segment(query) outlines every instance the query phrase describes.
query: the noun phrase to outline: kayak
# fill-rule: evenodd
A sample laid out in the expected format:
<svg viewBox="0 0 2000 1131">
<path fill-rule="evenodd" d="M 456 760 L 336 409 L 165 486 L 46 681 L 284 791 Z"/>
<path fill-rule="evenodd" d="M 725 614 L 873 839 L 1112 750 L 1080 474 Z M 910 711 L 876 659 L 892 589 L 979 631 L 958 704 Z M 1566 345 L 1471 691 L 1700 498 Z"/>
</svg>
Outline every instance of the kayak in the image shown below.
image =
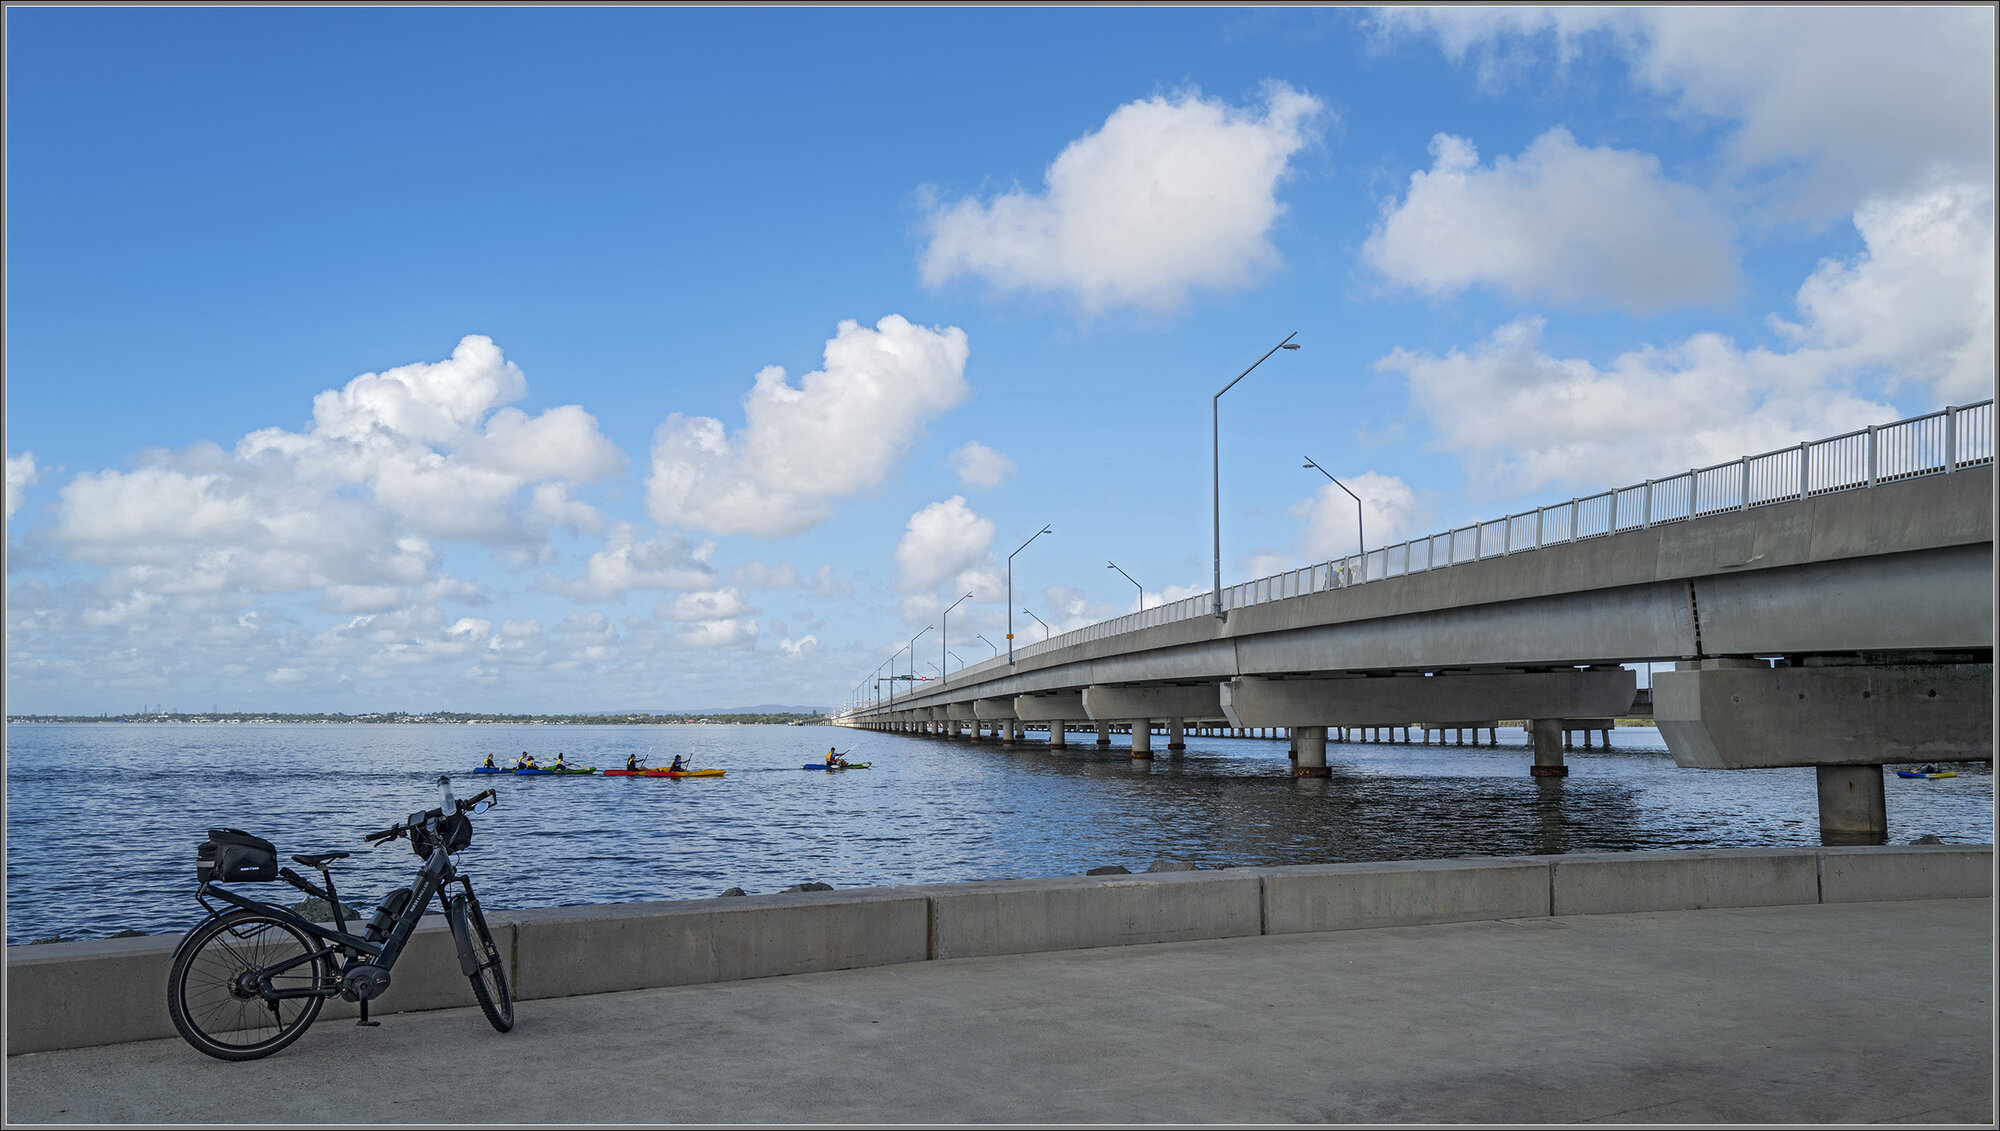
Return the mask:
<svg viewBox="0 0 2000 1131">
<path fill-rule="evenodd" d="M 1925 779 L 1953 778 L 1957 776 L 1956 771 L 1942 771 L 1930 772 L 1898 770 L 1897 775 L 1902 778 Z"/>
<path fill-rule="evenodd" d="M 603 776 L 642 776 L 648 771 L 640 770 L 610 770 L 603 772 Z"/>
<path fill-rule="evenodd" d="M 830 766 L 823 763 L 808 764 L 801 767 L 806 770 L 832 771 L 846 769 L 869 769 L 872 763 L 864 762 Z"/>
<path fill-rule="evenodd" d="M 475 768 L 472 772 L 482 774 L 493 774 L 514 772 L 511 769 L 502 767 L 493 767 L 481 766 Z"/>
<path fill-rule="evenodd" d="M 679 771 L 661 769 L 642 771 L 643 775 L 649 777 L 666 777 L 673 778 L 696 777 L 717 777 L 722 776 L 727 772 L 722 769 L 709 768 L 702 769 Z"/>
<path fill-rule="evenodd" d="M 542 775 L 560 776 L 569 775 L 589 775 L 597 772 L 594 767 L 587 768 L 577 767 L 558 769 L 544 767 L 542 768 L 522 768 L 512 771 L 517 774 L 529 776 Z"/>
</svg>

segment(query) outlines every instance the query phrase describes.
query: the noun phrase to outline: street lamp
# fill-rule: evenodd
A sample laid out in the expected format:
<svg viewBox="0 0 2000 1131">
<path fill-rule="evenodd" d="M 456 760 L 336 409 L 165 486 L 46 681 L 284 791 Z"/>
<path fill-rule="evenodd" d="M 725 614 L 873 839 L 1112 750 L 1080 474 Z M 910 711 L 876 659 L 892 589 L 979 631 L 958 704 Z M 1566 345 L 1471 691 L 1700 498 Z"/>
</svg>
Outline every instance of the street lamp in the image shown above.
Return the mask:
<svg viewBox="0 0 2000 1131">
<path fill-rule="evenodd" d="M 928 626 L 912 637 L 908 647 L 910 654 L 911 665 L 910 668 L 910 680 L 914 686 L 915 678 L 915 672 L 914 643 L 924 634 L 936 626 L 932 626 Z"/>
<path fill-rule="evenodd" d="M 1220 563 L 1219 470 L 1219 398 L 1271 355 L 1281 349 L 1297 350 L 1299 346 L 1291 343 L 1291 338 L 1297 336 L 1295 331 L 1217 393 L 1212 402 L 1212 453 L 1214 544 L 1214 568 L 1213 611 L 1217 619 L 1227 619 L 1222 606 Z"/>
<path fill-rule="evenodd" d="M 1139 608 L 1142 613 L 1145 605 L 1143 603 L 1144 595 L 1144 587 L 1114 563 L 1107 562 L 1108 567 L 1117 571 L 1129 581 L 1132 581 L 1139 590 Z"/>
<path fill-rule="evenodd" d="M 972 597 L 972 593 L 968 593 L 947 607 L 941 617 L 941 623 L 947 626 L 941 630 L 941 640 L 940 679 L 943 679 L 943 666 L 945 658 L 948 653 L 947 645 L 948 639 L 948 613 L 959 604 Z"/>
<path fill-rule="evenodd" d="M 998 651 L 997 646 L 993 645 L 991 641 L 984 637 L 983 634 L 975 634 L 976 638 L 981 641 L 989 644 L 989 648 L 993 650 L 994 654 L 993 658 L 997 658 Z"/>
<path fill-rule="evenodd" d="M 961 658 L 957 657 L 955 653 L 948 653 L 949 658 L 959 663 L 961 668 L 965 667 L 964 661 Z"/>
<path fill-rule="evenodd" d="M 893 668 L 893 660 L 904 652 L 913 648 L 914 639 L 902 649 L 898 649 L 889 659 L 888 665 L 891 671 L 891 675 L 888 679 L 890 686 L 889 707 L 893 710 L 895 674 Z M 912 651 L 912 662 L 914 662 Z"/>
<path fill-rule="evenodd" d="M 1052 638 L 1054 634 L 1047 624 L 1026 607 L 1022 607 L 1021 611 L 1033 619 L 1044 628 L 1045 633 L 1048 637 Z"/>
<path fill-rule="evenodd" d="M 1318 470 L 1352 499 L 1357 505 L 1357 551 L 1362 557 L 1362 571 L 1364 579 L 1366 575 L 1366 563 L 1365 536 L 1363 532 L 1362 504 L 1358 497 L 1342 483 L 1309 457 L 1305 457 L 1304 467 Z"/>
<path fill-rule="evenodd" d="M 1011 590 L 1011 566 L 1013 557 L 1020 552 L 1041 535 L 1051 533 L 1051 528 L 1046 525 L 1007 557 L 1007 583 L 1008 631 L 1006 635 L 1009 642 L 1009 652 L 1010 672 L 1014 663 L 1013 652 L 1013 644 Z"/>
</svg>

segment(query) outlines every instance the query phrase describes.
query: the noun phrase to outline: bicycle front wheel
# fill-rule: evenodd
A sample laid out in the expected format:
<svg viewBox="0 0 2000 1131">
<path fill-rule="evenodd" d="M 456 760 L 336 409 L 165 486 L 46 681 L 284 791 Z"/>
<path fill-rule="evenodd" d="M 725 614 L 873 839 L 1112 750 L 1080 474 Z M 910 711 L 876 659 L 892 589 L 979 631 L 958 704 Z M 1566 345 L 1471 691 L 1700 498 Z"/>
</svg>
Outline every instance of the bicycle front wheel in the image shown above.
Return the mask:
<svg viewBox="0 0 2000 1131">
<path fill-rule="evenodd" d="M 474 994 L 483 1013 L 498 1032 L 510 1031 L 514 1023 L 512 1003 L 501 954 L 495 944 L 476 898 L 461 894 L 453 897 L 448 906 L 454 921 L 453 926 L 466 932 L 477 967 L 469 976 Z"/>
<path fill-rule="evenodd" d="M 176 1029 L 191 1046 L 212 1057 L 236 1061 L 255 1059 L 276 1053 L 297 1039 L 315 1021 L 324 1003 L 323 996 L 274 997 L 275 992 L 325 989 L 331 984 L 327 954 L 307 934 L 281 919 L 259 912 L 238 909 L 204 923 L 193 932 L 178 951 L 168 978 L 168 1009 Z"/>
</svg>

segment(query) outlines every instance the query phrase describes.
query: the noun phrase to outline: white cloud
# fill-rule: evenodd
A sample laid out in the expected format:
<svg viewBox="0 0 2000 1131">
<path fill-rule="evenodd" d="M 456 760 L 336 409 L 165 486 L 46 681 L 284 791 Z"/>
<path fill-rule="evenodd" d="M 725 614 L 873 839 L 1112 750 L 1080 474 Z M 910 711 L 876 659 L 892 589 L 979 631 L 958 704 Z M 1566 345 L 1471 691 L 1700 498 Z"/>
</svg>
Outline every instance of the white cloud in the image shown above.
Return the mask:
<svg viewBox="0 0 2000 1131">
<path fill-rule="evenodd" d="M 898 587 L 906 591 L 927 590 L 965 571 L 990 563 L 990 545 L 996 529 L 994 522 L 972 511 L 963 496 L 956 496 L 930 504 L 912 515 L 894 553 L 898 566 Z"/>
<path fill-rule="evenodd" d="M 1303 520 L 1298 546 L 1306 562 L 1326 561 L 1354 553 L 1363 534 L 1370 549 L 1396 543 L 1431 531 L 1433 516 L 1410 485 L 1398 477 L 1371 471 L 1339 477 L 1353 497 L 1331 482 L 1323 484 L 1312 496 L 1288 509 L 1291 514 Z M 1281 565 L 1271 573 L 1298 567 L 1302 563 L 1295 557 L 1289 565 Z"/>
<path fill-rule="evenodd" d="M 1652 155 L 1603 147 L 1581 147 L 1560 127 L 1540 135 L 1516 160 L 1502 156 L 1483 169 L 1471 142 L 1443 133 L 1432 139 L 1433 168 L 1412 174 L 1406 197 L 1385 202 L 1382 221 L 1363 246 L 1364 257 L 1377 270 L 1394 281 L 1438 295 L 1485 283 L 1519 297 L 1543 296 L 1565 304 L 1620 307 L 1641 311 L 1724 298 L 1735 288 L 1730 227 L 1699 189 L 1667 179 Z"/>
<path fill-rule="evenodd" d="M 756 612 L 739 591 L 729 586 L 717 590 L 680 594 L 667 607 L 667 615 L 675 621 L 709 621 L 748 616 Z"/>
<path fill-rule="evenodd" d="M 970 441 L 956 449 L 949 458 L 951 466 L 962 482 L 969 486 L 989 488 L 997 486 L 1016 472 L 1017 467 L 1012 459 L 976 441 Z"/>
<path fill-rule="evenodd" d="M 754 618 L 745 617 L 695 621 L 682 624 L 677 631 L 677 639 L 690 646 L 725 650 L 747 648 L 753 645 L 759 630 Z"/>
<path fill-rule="evenodd" d="M 546 579 L 544 587 L 582 599 L 615 598 L 632 589 L 677 590 L 707 588 L 712 585 L 716 575 L 707 560 L 716 547 L 712 540 L 696 545 L 684 537 L 669 532 L 647 539 L 635 524 L 619 523 L 612 528 L 603 547 L 592 554 L 585 564 L 582 577 L 572 583 Z"/>
<path fill-rule="evenodd" d="M 1275 82 L 1266 89 L 1263 106 L 1243 110 L 1190 91 L 1128 103 L 1114 111 L 1099 130 L 1072 141 L 1045 171 L 1045 187 L 1039 194 L 1017 189 L 984 202 L 971 198 L 932 208 L 928 217 L 930 241 L 921 258 L 924 281 L 935 287 L 964 274 L 980 277 L 998 289 L 1070 293 L 1088 312 L 1119 305 L 1161 309 L 1179 307 L 1193 287 L 1232 291 L 1252 284 L 1279 266 L 1279 256 L 1267 237 L 1284 208 L 1275 195 L 1293 156 L 1310 142 L 1323 105 L 1310 95 Z"/>
<path fill-rule="evenodd" d="M 1428 418 L 1439 448 L 1455 456 L 1473 479 L 1497 494 L 1559 485 L 1585 489 L 1618 485 L 1765 451 L 1896 417 L 1895 410 L 1820 382 L 1823 375 L 1763 349 L 1742 350 L 1720 335 L 1700 332 L 1668 348 L 1645 347 L 1627 352 L 1602 371 L 1587 360 L 1555 357 L 1541 349 L 1542 319 L 1524 318 L 1508 324 L 1470 350 L 1453 350 L 1441 357 L 1398 348 L 1375 367 L 1407 377 L 1413 402 Z"/>
<path fill-rule="evenodd" d="M 1995 367 L 1995 243 L 1992 188 L 1974 184 L 1943 184 L 1900 198 L 1870 200 L 1855 212 L 1854 224 L 1866 243 L 1865 251 L 1849 261 L 1824 261 L 1798 290 L 1799 324 L 1772 319 L 1782 334 L 1799 347 L 1797 359 L 1831 369 L 1878 369 L 1890 392 L 1906 386 L 1922 388 L 1935 403 L 1957 403 L 1992 396 Z"/>
<path fill-rule="evenodd" d="M 814 634 L 807 634 L 797 639 L 781 639 L 779 646 L 781 655 L 787 661 L 796 661 L 809 659 L 821 652 L 820 643 Z"/>
<path fill-rule="evenodd" d="M 10 521 L 23 502 L 26 488 L 36 482 L 39 477 L 32 452 L 25 452 L 19 456 L 7 456 L 5 463 L 5 518 Z"/>
<path fill-rule="evenodd" d="M 794 388 L 780 366 L 762 369 L 744 402 L 746 424 L 733 438 L 716 418 L 671 415 L 656 432 L 647 494 L 650 512 L 659 523 L 773 538 L 799 533 L 831 516 L 837 499 L 879 484 L 931 418 L 957 405 L 969 392 L 962 376 L 969 350 L 965 333 L 957 328 L 927 329 L 890 314 L 871 330 L 845 320 L 825 347 L 825 368 L 805 374 Z"/>
<path fill-rule="evenodd" d="M 1628 58 L 1636 82 L 1676 101 L 1688 116 L 1735 124 L 1727 143 L 1728 176 L 1785 214 L 1824 220 L 1847 212 L 1870 195 L 1901 195 L 1937 177 L 1989 179 L 1994 121 L 1994 14 L 1991 6 L 1682 6 L 1642 8 L 1584 7 L 1514 8 L 1458 7 L 1383 9 L 1372 17 L 1379 27 L 1434 35 L 1449 56 L 1462 61 L 1473 54 L 1486 77 L 1535 61 L 1522 42 L 1552 35 L 1565 61 L 1598 41 Z"/>
</svg>

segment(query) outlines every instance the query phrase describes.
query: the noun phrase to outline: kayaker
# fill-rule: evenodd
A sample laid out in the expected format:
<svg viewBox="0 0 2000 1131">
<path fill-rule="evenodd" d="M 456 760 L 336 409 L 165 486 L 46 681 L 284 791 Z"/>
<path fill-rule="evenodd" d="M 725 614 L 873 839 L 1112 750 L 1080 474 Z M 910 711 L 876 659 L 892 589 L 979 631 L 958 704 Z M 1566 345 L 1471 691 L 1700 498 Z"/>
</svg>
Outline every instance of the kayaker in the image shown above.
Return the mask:
<svg viewBox="0 0 2000 1131">
<path fill-rule="evenodd" d="M 498 769 L 493 756 L 490 752 L 485 758 L 484 764 L 484 768 L 491 769 Z"/>
<path fill-rule="evenodd" d="M 636 772 L 643 769 L 642 760 L 635 754 L 628 754 L 627 762 L 625 767 L 628 772 Z"/>
<path fill-rule="evenodd" d="M 835 748 L 830 747 L 825 759 L 825 764 L 829 769 L 837 767 L 846 767 L 846 760 L 839 754 Z"/>
<path fill-rule="evenodd" d="M 670 771 L 675 772 L 682 772 L 689 768 L 689 761 L 687 757 L 682 755 L 676 754 L 672 760 L 670 767 Z"/>
<path fill-rule="evenodd" d="M 524 751 L 521 756 L 517 769 L 523 768 L 531 770 L 540 769 L 537 759 L 531 754 Z"/>
<path fill-rule="evenodd" d="M 565 755 L 559 751 L 557 758 L 551 768 L 560 771 L 570 768 L 565 759 Z"/>
</svg>

